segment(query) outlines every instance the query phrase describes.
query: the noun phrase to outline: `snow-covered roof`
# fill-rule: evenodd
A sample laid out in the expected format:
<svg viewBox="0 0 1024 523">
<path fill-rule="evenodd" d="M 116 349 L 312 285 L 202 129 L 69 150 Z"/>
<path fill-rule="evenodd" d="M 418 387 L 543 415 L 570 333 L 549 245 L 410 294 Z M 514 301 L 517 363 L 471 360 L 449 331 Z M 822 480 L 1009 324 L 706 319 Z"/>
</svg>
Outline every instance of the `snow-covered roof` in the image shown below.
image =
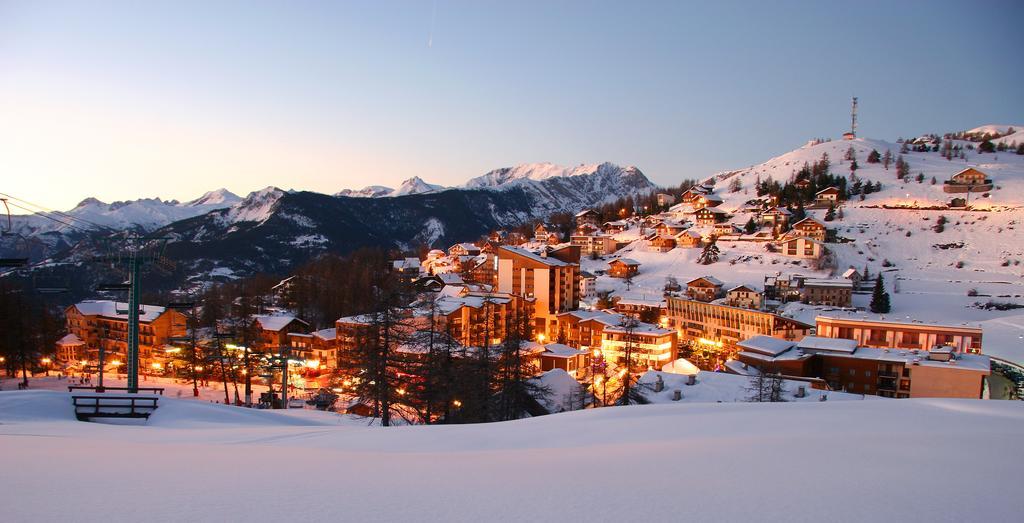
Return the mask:
<svg viewBox="0 0 1024 523">
<path fill-rule="evenodd" d="M 819 287 L 831 287 L 852 288 L 852 282 L 845 279 L 822 279 L 808 278 L 803 280 L 803 284 L 806 288 L 808 286 Z"/>
<path fill-rule="evenodd" d="M 392 265 L 394 269 L 398 270 L 413 269 L 418 269 L 421 265 L 419 258 L 415 257 L 408 257 L 406 258 L 392 261 Z"/>
<path fill-rule="evenodd" d="M 640 264 L 639 262 L 633 259 L 629 258 L 620 258 L 608 263 L 614 263 L 618 262 L 627 265 L 634 265 L 639 266 Z"/>
<path fill-rule="evenodd" d="M 127 321 L 129 305 L 125 302 L 117 302 L 110 300 L 85 300 L 74 305 L 83 315 L 90 316 L 96 316 Z M 140 305 L 139 321 L 145 323 L 151 322 L 161 315 L 166 310 L 164 307 L 149 305 Z M 124 313 L 117 312 L 120 310 L 125 311 Z"/>
<path fill-rule="evenodd" d="M 772 356 L 776 356 L 791 349 L 795 346 L 794 342 L 763 335 L 758 335 L 745 340 L 738 342 L 737 346 L 747 350 L 766 355 Z"/>
<path fill-rule="evenodd" d="M 83 340 L 73 333 L 69 333 L 57 341 L 57 345 L 64 346 L 75 346 L 84 344 Z"/>
<path fill-rule="evenodd" d="M 545 355 L 558 358 L 570 358 L 586 354 L 586 351 L 576 349 L 566 345 L 558 343 L 549 343 L 551 344 L 544 345 Z"/>
<path fill-rule="evenodd" d="M 638 306 L 660 308 L 666 305 L 665 299 L 661 298 L 648 298 L 644 297 L 638 298 L 633 297 L 629 298 L 623 297 L 618 300 L 615 304 L 629 306 Z"/>
<path fill-rule="evenodd" d="M 666 364 L 662 367 L 661 371 L 665 373 L 685 375 L 695 375 L 699 373 L 699 368 L 685 358 L 680 358 Z"/>
<path fill-rule="evenodd" d="M 739 291 L 760 292 L 755 289 L 749 286 L 745 285 L 739 285 L 727 290 L 730 293 L 735 291 Z"/>
<path fill-rule="evenodd" d="M 597 212 L 592 209 L 585 209 L 575 214 L 576 219 L 577 218 L 590 214 L 597 214 Z"/>
<path fill-rule="evenodd" d="M 686 284 L 689 285 L 699 280 L 704 280 L 716 286 L 720 286 L 725 285 L 721 281 L 714 277 L 709 275 L 708 275 L 690 279 Z"/>
<path fill-rule="evenodd" d="M 853 353 L 857 348 L 858 344 L 855 340 L 814 336 L 805 336 L 796 344 L 801 350 L 814 352 L 819 351 Z"/>
<path fill-rule="evenodd" d="M 838 188 L 837 188 L 833 186 L 828 187 L 821 190 L 816 193 L 816 196 L 828 192 L 838 192 Z"/>
<path fill-rule="evenodd" d="M 293 321 L 297 321 L 305 325 L 307 325 L 305 321 L 299 319 L 292 315 L 257 315 L 253 317 L 255 322 L 256 320 L 264 330 L 275 331 L 280 331 Z"/>
<path fill-rule="evenodd" d="M 335 340 L 337 333 L 336 328 L 328 328 L 319 330 L 314 332 L 313 335 L 318 338 L 324 340 Z"/>
<path fill-rule="evenodd" d="M 858 275 L 859 271 L 856 269 L 852 267 L 851 267 L 842 273 L 842 277 L 845 278 L 849 279 L 853 277 L 854 275 Z"/>
<path fill-rule="evenodd" d="M 845 354 L 841 356 L 866 360 L 900 362 L 910 366 L 923 366 L 937 368 L 958 369 L 968 371 L 981 372 L 987 374 L 991 371 L 991 361 L 988 356 L 979 354 L 960 354 L 954 359 L 947 361 L 929 359 L 927 351 L 900 349 L 859 348 L 851 354 Z"/>
<path fill-rule="evenodd" d="M 662 328 L 652 324 L 642 322 L 638 322 L 635 327 L 631 329 L 632 334 L 637 335 L 643 335 L 658 336 L 672 334 L 674 331 L 670 329 Z M 625 334 L 631 330 L 618 323 L 617 325 L 610 325 L 605 328 L 603 332 Z"/>
<path fill-rule="evenodd" d="M 374 321 L 373 315 L 369 314 L 361 314 L 359 315 L 355 315 L 343 317 L 339 318 L 336 323 L 352 324 L 363 325 L 369 325 Z"/>
<path fill-rule="evenodd" d="M 543 256 L 528 250 L 519 247 L 505 246 L 501 246 L 500 249 L 519 255 L 540 263 L 551 266 L 568 266 L 570 264 L 556 258 Z"/>
</svg>

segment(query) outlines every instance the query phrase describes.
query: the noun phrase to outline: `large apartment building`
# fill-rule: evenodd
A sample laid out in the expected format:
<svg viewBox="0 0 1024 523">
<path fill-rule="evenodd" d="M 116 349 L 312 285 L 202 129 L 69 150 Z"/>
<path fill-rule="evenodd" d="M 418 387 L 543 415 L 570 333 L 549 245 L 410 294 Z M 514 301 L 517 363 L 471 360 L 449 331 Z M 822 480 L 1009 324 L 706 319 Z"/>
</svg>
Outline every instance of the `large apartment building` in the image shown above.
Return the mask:
<svg viewBox="0 0 1024 523">
<path fill-rule="evenodd" d="M 552 337 L 557 325 L 557 314 L 577 309 L 579 303 L 580 275 L 579 268 L 580 250 L 575 247 L 565 247 L 551 251 L 543 251 L 539 254 L 518 247 L 502 246 L 498 248 L 498 292 L 518 295 L 524 298 L 534 300 L 534 331 Z"/>
<path fill-rule="evenodd" d="M 741 351 L 736 355 L 740 363 L 763 371 L 788 376 L 821 379 L 833 390 L 895 398 L 935 397 L 958 398 L 981 398 L 984 390 L 984 380 L 990 373 L 990 358 L 979 354 L 957 353 L 952 346 L 937 347 L 933 350 L 877 348 L 859 346 L 855 340 L 808 336 L 796 342 L 760 336 L 740 342 Z"/>
<path fill-rule="evenodd" d="M 86 300 L 65 308 L 66 326 L 69 336 L 65 336 L 62 341 L 74 340 L 74 350 L 67 350 L 68 345 L 59 348 L 57 356 L 62 365 L 85 361 L 90 366 L 98 365 L 101 347 L 104 353 L 104 364 L 109 370 L 117 362 L 126 363 L 128 340 L 128 303 L 105 300 Z M 185 336 L 187 318 L 176 310 L 150 305 L 140 305 L 139 324 L 139 352 L 141 369 L 162 369 L 167 359 L 166 354 L 169 338 Z"/>
<path fill-rule="evenodd" d="M 627 315 L 602 311 L 577 310 L 564 313 L 558 315 L 557 335 L 567 346 L 587 350 L 598 349 L 606 360 L 623 364 L 627 345 L 634 357 L 634 362 L 653 369 L 660 369 L 663 365 L 676 359 L 678 346 L 676 333 L 673 329 L 662 328 L 652 324 L 637 321 Z"/>
<path fill-rule="evenodd" d="M 744 308 L 705 302 L 679 297 L 669 296 L 667 300 L 668 327 L 675 329 L 678 333 L 679 339 L 704 352 L 709 353 L 708 364 L 712 366 L 723 363 L 737 352 L 739 342 L 757 335 L 764 335 L 787 340 L 798 340 L 809 333 L 812 326 L 793 319 L 771 313 Z"/>
<path fill-rule="evenodd" d="M 951 346 L 958 353 L 982 353 L 982 329 L 976 326 L 962 325 L 945 325 L 915 322 L 901 322 L 822 316 L 817 316 L 816 321 L 816 336 L 832 338 L 842 338 L 852 340 L 865 347 L 882 348 L 931 350 L 936 347 Z"/>
</svg>

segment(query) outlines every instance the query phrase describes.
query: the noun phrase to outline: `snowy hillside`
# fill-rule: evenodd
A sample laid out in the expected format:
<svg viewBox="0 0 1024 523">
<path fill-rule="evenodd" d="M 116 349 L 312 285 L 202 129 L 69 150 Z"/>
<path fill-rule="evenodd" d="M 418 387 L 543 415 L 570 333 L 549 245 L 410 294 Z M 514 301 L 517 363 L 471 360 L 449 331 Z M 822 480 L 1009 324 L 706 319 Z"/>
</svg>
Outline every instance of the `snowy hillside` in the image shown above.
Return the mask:
<svg viewBox="0 0 1024 523">
<path fill-rule="evenodd" d="M 833 174 L 849 177 L 850 162 L 843 159 L 852 146 L 858 165 L 855 176 L 864 182 L 881 182 L 881 191 L 846 201 L 839 219 L 825 224 L 837 230 L 841 243 L 827 244 L 836 256 L 835 269 L 818 271 L 750 242 L 719 241 L 723 255 L 721 261 L 707 266 L 695 263 L 701 249 L 674 249 L 666 253 L 652 252 L 639 240 L 615 255 L 640 261 L 640 272 L 627 292 L 623 281 L 603 276 L 598 278 L 598 290 L 612 290 L 622 296 L 651 299 L 660 298 L 666 277 L 673 276 L 681 282 L 707 274 L 722 280 L 727 288 L 744 283 L 762 289 L 764 275 L 778 272 L 827 277 L 852 266 L 860 270 L 867 266 L 873 275 L 883 270 L 894 306 L 889 318 L 942 323 L 980 322 L 985 328 L 984 352 L 1024 363 L 1024 345 L 1017 336 L 1024 335 L 1024 310 L 987 310 L 981 307 L 990 301 L 1024 306 L 1024 157 L 1011 151 L 980 154 L 975 150 L 965 150 L 965 159 L 946 160 L 939 152 L 911 152 L 902 154 L 910 169 L 909 182 L 899 181 L 894 166 L 866 162 L 872 150 L 899 157 L 901 144 L 871 138 L 810 144 L 748 168 L 721 172 L 712 177 L 716 193 L 723 198 L 722 208 L 733 214 L 731 222 L 741 228 L 753 215 L 743 211 L 745 202 L 757 197 L 755 184 L 759 180 L 789 181 L 805 163 L 812 164 L 828 154 Z M 995 187 L 986 195 L 974 193 L 970 197 L 971 210 L 946 208 L 951 198 L 962 194 L 944 194 L 941 183 L 968 166 L 978 168 L 993 178 Z M 817 313 L 844 314 L 823 308 L 790 304 L 786 312 L 812 324 Z M 609 259 L 583 261 L 584 269 L 592 272 L 606 270 Z M 854 305 L 866 309 L 870 296 L 854 295 Z M 825 210 L 808 210 L 808 214 L 823 222 Z M 639 230 L 633 229 L 619 236 L 624 239 L 637 238 Z M 949 220 L 939 233 L 935 226 L 940 215 Z M 856 316 L 879 317 L 866 311 L 857 311 Z M 982 126 L 977 129 L 1002 129 L 1010 126 Z"/>
<path fill-rule="evenodd" d="M 896 521 L 1014 521 L 1024 509 L 1018 481 L 1018 446 L 1024 435 L 1024 412 L 1018 403 L 951 400 L 850 401 L 767 404 L 670 404 L 597 409 L 502 423 L 454 426 L 366 427 L 365 422 L 313 411 L 258 411 L 166 397 L 145 427 L 75 422 L 67 392 L 0 392 L 0 413 L 6 470 L 0 491 L 5 518 L 12 521 L 244 520 L 361 521 L 864 521 L 884 517 Z M 286 477 L 278 495 L 268 495 L 268 480 Z M 147 479 L 117 471 L 141 467 Z"/>
</svg>

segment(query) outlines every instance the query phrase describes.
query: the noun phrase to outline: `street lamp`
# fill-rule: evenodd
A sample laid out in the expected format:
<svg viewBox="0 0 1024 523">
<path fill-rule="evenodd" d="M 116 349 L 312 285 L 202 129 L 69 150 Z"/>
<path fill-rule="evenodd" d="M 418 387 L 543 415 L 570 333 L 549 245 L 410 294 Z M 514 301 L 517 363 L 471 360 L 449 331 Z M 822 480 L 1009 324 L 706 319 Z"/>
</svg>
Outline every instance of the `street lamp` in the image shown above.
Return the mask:
<svg viewBox="0 0 1024 523">
<path fill-rule="evenodd" d="M 48 358 L 42 358 L 41 362 L 44 366 L 46 374 L 46 376 L 49 376 L 49 368 L 51 361 L 51 359 L 47 357 Z"/>
</svg>

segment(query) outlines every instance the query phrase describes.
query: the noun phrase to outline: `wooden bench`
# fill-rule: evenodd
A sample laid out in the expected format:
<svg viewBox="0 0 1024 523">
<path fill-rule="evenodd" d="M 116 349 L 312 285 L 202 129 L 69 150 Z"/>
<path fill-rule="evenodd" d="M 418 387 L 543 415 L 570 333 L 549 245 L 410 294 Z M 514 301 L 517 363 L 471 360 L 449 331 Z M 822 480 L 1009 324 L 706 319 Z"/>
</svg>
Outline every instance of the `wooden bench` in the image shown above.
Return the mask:
<svg viewBox="0 0 1024 523">
<path fill-rule="evenodd" d="M 114 395 L 92 396 L 77 396 L 72 396 L 76 418 L 80 421 L 87 421 L 92 418 L 148 418 L 157 407 L 158 397 L 149 396 Z"/>
<path fill-rule="evenodd" d="M 103 393 L 107 391 L 119 391 L 128 392 L 128 387 L 103 387 L 102 389 L 96 386 L 68 386 L 68 391 L 73 392 L 76 390 L 87 390 L 99 393 Z M 137 389 L 140 393 L 145 392 L 163 395 L 165 389 L 157 387 L 138 387 Z"/>
</svg>

